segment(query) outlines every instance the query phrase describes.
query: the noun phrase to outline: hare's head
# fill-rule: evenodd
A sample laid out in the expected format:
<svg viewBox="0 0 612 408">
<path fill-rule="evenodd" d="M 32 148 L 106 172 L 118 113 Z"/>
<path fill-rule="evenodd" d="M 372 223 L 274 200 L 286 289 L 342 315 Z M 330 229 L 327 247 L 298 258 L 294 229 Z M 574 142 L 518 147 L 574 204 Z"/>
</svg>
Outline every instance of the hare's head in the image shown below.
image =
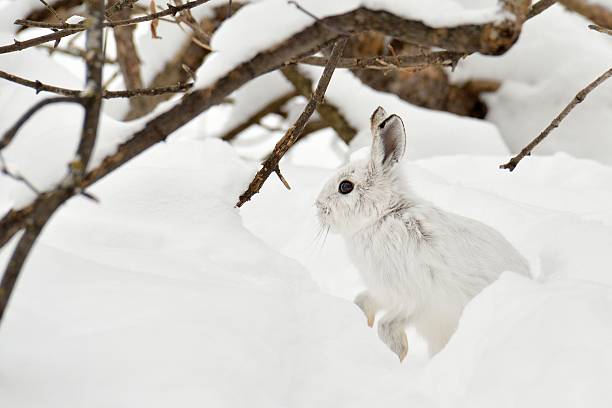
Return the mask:
<svg viewBox="0 0 612 408">
<path fill-rule="evenodd" d="M 372 145 L 369 159 L 352 162 L 339 169 L 335 175 L 328 181 L 320 193 L 316 201 L 319 219 L 322 224 L 342 233 L 352 233 L 376 222 L 396 206 L 402 190 L 401 173 L 398 169 L 398 163 L 403 156 L 405 148 L 405 133 L 402 120 L 396 115 L 388 116 L 383 108 L 378 107 L 371 116 Z"/>
</svg>

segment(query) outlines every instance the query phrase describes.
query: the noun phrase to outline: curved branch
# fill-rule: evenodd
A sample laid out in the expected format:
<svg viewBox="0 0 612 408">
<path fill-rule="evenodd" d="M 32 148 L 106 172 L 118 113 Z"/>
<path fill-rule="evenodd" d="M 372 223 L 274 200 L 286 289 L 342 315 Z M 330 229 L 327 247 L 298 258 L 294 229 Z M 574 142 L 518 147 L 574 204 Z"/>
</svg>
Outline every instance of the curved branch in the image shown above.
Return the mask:
<svg viewBox="0 0 612 408">
<path fill-rule="evenodd" d="M 70 97 L 54 97 L 45 99 L 40 101 L 26 111 L 14 125 L 6 131 L 0 140 L 0 150 L 4 149 L 12 140 L 24 124 L 39 110 L 48 105 L 58 103 L 75 103 L 82 104 L 83 99 L 75 95 Z"/>
<path fill-rule="evenodd" d="M 183 92 L 191 88 L 194 85 L 191 83 L 182 83 L 166 87 L 146 88 L 117 91 L 102 91 L 102 99 L 125 98 L 130 98 L 136 96 L 155 96 L 170 93 L 176 93 Z M 0 72 L 0 78 L 34 89 L 38 93 L 44 91 L 66 96 L 72 96 L 77 97 L 83 94 L 83 90 L 63 88 L 45 84 L 39 81 L 32 81 L 1 71 Z"/>
</svg>

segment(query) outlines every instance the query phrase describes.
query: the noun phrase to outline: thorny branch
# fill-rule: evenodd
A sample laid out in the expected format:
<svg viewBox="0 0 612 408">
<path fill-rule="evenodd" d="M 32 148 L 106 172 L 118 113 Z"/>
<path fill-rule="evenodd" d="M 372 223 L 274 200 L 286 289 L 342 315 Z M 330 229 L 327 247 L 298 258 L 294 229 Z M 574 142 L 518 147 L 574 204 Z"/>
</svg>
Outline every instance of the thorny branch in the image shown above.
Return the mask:
<svg viewBox="0 0 612 408">
<path fill-rule="evenodd" d="M 89 162 L 97 134 L 101 105 L 102 83 L 102 70 L 104 58 L 103 47 L 103 36 L 104 0 L 86 0 L 86 8 L 92 22 L 91 26 L 87 31 L 86 45 L 88 54 L 86 61 L 87 70 L 86 77 L 87 81 L 84 95 L 77 100 L 84 105 L 85 116 L 80 140 L 74 160 L 70 167 L 70 175 L 73 181 L 68 184 L 63 183 L 51 192 L 38 194 L 36 202 L 40 203 L 39 207 L 26 218 L 23 224 L 13 227 L 13 234 L 21 229 L 25 230 L 9 260 L 0 283 L 0 323 L 22 268 L 40 233 L 55 211 L 70 197 L 76 194 L 85 194 L 79 185 Z M 2 141 L 4 146 L 14 137 L 14 132 L 12 136 L 4 137 Z M 30 117 L 41 107 L 35 110 L 29 110 L 25 116 Z M 17 129 L 28 119 L 22 117 L 18 122 L 22 122 Z M 11 217 L 10 211 L 5 217 Z M 0 231 L 5 231 L 3 226 Z"/>
<path fill-rule="evenodd" d="M 324 69 L 316 89 L 303 111 L 294 124 L 279 141 L 276 145 L 271 156 L 262 164 L 262 168 L 257 173 L 247 189 L 240 197 L 236 205 L 238 208 L 251 199 L 254 194 L 257 194 L 265 182 L 272 172 L 276 172 L 280 173 L 279 167 L 279 161 L 284 155 L 299 138 L 307 123 L 317 107 L 323 100 L 324 95 L 333 73 L 347 41 L 347 37 L 342 37 L 335 43 L 327 64 Z"/>
<path fill-rule="evenodd" d="M 136 96 L 154 96 L 163 94 L 184 92 L 194 85 L 191 83 L 178 83 L 180 84 L 165 87 L 149 88 L 115 91 L 102 91 L 102 99 L 125 98 L 130 98 Z M 63 88 L 45 84 L 39 81 L 32 81 L 1 71 L 0 72 L 0 77 L 27 87 L 33 88 L 37 93 L 45 91 L 65 96 L 80 96 L 86 91 L 73 89 Z"/>
<path fill-rule="evenodd" d="M 530 155 L 533 149 L 546 138 L 551 131 L 558 127 L 561 122 L 578 104 L 582 102 L 591 91 L 604 82 L 612 75 L 612 68 L 610 68 L 578 93 L 553 121 L 534 139 L 526 146 L 522 149 L 520 153 L 513 157 L 510 161 L 505 164 L 500 165 L 500 169 L 506 169 L 513 171 L 517 165 L 525 156 Z"/>
<path fill-rule="evenodd" d="M 56 29 L 60 31 L 23 41 L 14 40 L 14 44 L 5 46 L 0 46 L 0 54 L 19 51 L 51 41 L 56 41 L 62 38 L 86 30 L 85 25 L 81 23 L 77 24 L 72 24 L 62 23 L 58 24 L 24 20 L 15 20 L 15 24 L 26 26 Z M 174 6 L 168 3 L 168 8 L 159 12 L 131 19 L 106 22 L 102 23 L 104 27 L 113 27 L 131 25 L 154 20 L 164 16 L 175 15 L 180 11 L 194 8 L 211 0 L 195 0 L 180 6 Z"/>
</svg>

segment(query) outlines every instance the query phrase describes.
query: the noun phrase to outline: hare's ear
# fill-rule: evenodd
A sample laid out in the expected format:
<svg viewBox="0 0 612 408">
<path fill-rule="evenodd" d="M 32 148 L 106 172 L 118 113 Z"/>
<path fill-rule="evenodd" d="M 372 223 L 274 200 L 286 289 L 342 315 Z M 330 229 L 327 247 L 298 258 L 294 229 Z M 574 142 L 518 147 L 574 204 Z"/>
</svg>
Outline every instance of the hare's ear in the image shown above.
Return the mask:
<svg viewBox="0 0 612 408">
<path fill-rule="evenodd" d="M 385 168 L 390 168 L 402 158 L 405 150 L 405 132 L 403 123 L 399 116 L 395 115 L 391 115 L 378 124 L 373 131 L 373 140 L 371 152 L 371 160 L 375 166 Z"/>
<path fill-rule="evenodd" d="M 372 135 L 374 135 L 378 126 L 384 121 L 387 117 L 388 116 L 386 112 L 383 108 L 379 106 L 373 113 L 370 118 Z"/>
</svg>

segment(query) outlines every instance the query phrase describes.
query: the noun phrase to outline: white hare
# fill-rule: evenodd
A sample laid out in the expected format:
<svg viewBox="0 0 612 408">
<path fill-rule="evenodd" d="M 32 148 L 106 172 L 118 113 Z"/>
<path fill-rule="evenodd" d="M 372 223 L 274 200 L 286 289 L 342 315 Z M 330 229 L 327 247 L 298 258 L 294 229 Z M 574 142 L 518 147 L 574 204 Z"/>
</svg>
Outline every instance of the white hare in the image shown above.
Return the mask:
<svg viewBox="0 0 612 408">
<path fill-rule="evenodd" d="M 373 138 L 370 159 L 349 163 L 339 170 L 325 185 L 316 201 L 320 222 L 342 235 L 367 289 L 356 297 L 355 302 L 366 315 L 369 327 L 373 325 L 376 313 L 380 310 L 386 311 L 378 324 L 378 336 L 402 360 L 406 356 L 408 345 L 405 329 L 410 324 L 427 340 L 430 354 L 435 354 L 445 345 L 455 330 L 462 311 L 467 302 L 506 270 L 528 275 L 528 263 L 499 232 L 481 222 L 443 211 L 415 195 L 405 183 L 399 163 L 405 151 L 405 135 L 403 123 L 397 115 L 388 116 L 380 106 L 371 116 L 371 127 Z"/>
</svg>

